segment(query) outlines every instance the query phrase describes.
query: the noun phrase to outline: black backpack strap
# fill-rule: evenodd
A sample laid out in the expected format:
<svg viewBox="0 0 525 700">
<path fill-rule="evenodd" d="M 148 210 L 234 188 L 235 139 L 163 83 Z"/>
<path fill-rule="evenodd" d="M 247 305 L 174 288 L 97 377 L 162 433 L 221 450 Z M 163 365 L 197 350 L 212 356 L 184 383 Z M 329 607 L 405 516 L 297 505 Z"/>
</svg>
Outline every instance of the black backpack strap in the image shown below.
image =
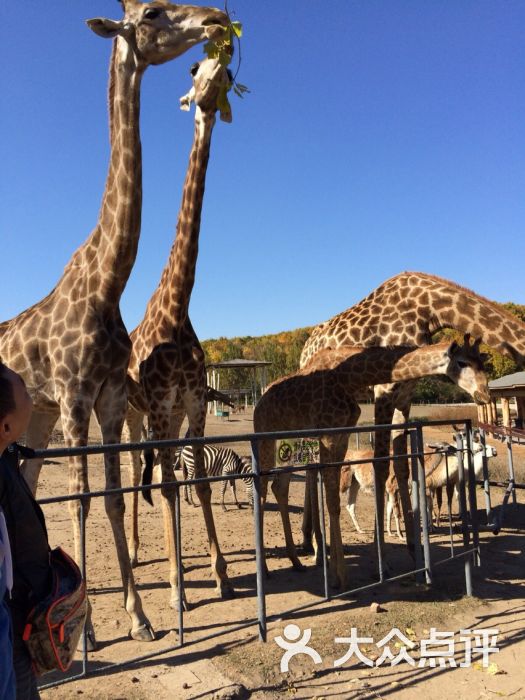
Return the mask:
<svg viewBox="0 0 525 700">
<path fill-rule="evenodd" d="M 24 489 L 29 498 L 41 525 L 45 533 L 46 540 L 49 540 L 48 533 L 43 512 L 41 508 L 36 501 L 23 475 L 19 471 L 19 477 L 18 482 L 22 489 Z M 35 458 L 35 451 L 31 448 L 20 445 L 15 442 L 7 448 L 9 453 L 12 454 L 16 462 L 16 469 L 19 470 L 20 456 L 21 456 L 27 459 Z"/>
</svg>

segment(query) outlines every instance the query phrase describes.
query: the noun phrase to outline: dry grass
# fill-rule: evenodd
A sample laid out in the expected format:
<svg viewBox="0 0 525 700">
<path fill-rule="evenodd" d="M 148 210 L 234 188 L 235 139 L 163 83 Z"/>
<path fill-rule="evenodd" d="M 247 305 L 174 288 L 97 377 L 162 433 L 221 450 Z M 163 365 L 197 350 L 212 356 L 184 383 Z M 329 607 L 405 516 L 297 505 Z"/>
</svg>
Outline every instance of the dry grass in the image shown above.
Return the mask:
<svg viewBox="0 0 525 700">
<path fill-rule="evenodd" d="M 423 420 L 452 420 L 463 421 L 468 419 L 472 420 L 474 424 L 477 424 L 477 407 L 473 404 L 456 404 L 452 405 L 449 404 L 445 405 L 428 405 L 428 415 L 417 415 L 418 419 Z M 417 408 L 419 409 L 418 413 L 426 410 L 427 406 L 420 404 Z"/>
</svg>

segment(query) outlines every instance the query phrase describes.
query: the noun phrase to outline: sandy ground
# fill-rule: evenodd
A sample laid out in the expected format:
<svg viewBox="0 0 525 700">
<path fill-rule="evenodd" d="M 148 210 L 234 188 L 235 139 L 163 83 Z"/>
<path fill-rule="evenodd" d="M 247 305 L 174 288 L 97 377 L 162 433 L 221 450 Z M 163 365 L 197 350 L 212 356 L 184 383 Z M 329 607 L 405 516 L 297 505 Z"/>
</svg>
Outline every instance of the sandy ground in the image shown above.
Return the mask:
<svg viewBox="0 0 525 700">
<path fill-rule="evenodd" d="M 218 601 L 211 577 L 201 510 L 182 503 L 182 535 L 186 590 L 192 609 L 184 615 L 185 645 L 178 649 L 177 613 L 169 607 L 168 566 L 164 550 L 160 495 L 154 494 L 155 508 L 140 502 L 141 532 L 140 564 L 135 570 L 139 592 L 158 639 L 150 644 L 128 640 L 128 618 L 124 610 L 120 577 L 102 498 L 93 499 L 87 527 L 88 582 L 99 649 L 89 656 L 90 677 L 41 692 L 43 698 L 138 698 L 162 700 L 169 698 L 394 698 L 435 700 L 462 695 L 473 699 L 500 697 L 525 698 L 525 656 L 524 525 L 525 505 L 509 506 L 504 530 L 497 538 L 489 532 L 481 533 L 481 567 L 475 570 L 475 598 L 464 597 L 464 568 L 461 560 L 436 568 L 432 587 L 405 580 L 324 603 L 322 574 L 305 556 L 306 572 L 293 572 L 285 556 L 279 515 L 271 497 L 266 517 L 265 534 L 271 576 L 267 581 L 268 643 L 258 642 L 253 516 L 249 507 L 238 510 L 231 505 L 225 514 L 218 505 L 219 487 L 214 486 L 214 517 L 236 596 L 232 601 Z M 497 628 L 499 653 L 490 655 L 488 670 L 478 662 L 463 668 L 418 668 L 420 640 L 428 637 L 431 628 L 455 634 L 457 664 L 464 660 L 464 651 L 459 642 L 459 629 Z M 341 515 L 351 585 L 363 586 L 377 578 L 372 538 L 372 499 L 362 494 L 358 500 L 358 513 L 366 531 L 362 536 L 355 532 L 345 511 Z M 353 626 L 359 636 L 373 639 L 359 647 L 372 660 L 381 654 L 376 643 L 395 627 L 411 640 L 416 668 L 405 662 L 371 668 L 352 659 L 335 668 L 334 661 L 344 654 L 348 646 L 334 642 L 336 637 L 348 637 Z M 288 673 L 280 673 L 281 650 L 274 640 L 290 622 L 311 633 L 310 645 L 322 656 L 319 665 L 304 654 L 293 657 Z M 66 506 L 50 505 L 44 508 L 52 542 L 72 551 L 71 526 Z M 67 493 L 67 465 L 46 465 L 41 476 L 39 497 Z M 210 416 L 207 428 L 208 435 L 250 433 L 251 414 L 234 414 L 229 421 Z M 399 541 L 388 537 L 388 557 L 395 574 L 411 569 L 411 560 Z M 296 542 L 300 542 L 302 479 L 291 482 L 292 522 Z M 432 536 L 432 561 L 447 557 L 450 552 L 449 534 L 444 527 Z M 104 487 L 101 458 L 90 458 L 90 486 L 95 489 Z M 524 482 L 525 448 L 515 451 L 516 468 Z M 507 454 L 500 443 L 496 471 L 504 470 Z M 151 656 L 119 669 L 112 665 L 147 655 Z M 426 432 L 426 439 L 450 436 L 435 430 Z M 285 611 L 307 604 L 313 606 L 293 615 Z M 502 501 L 502 492 L 496 489 L 492 495 L 495 506 Z M 123 455 L 123 484 L 127 484 L 127 457 Z M 238 498 L 247 504 L 243 485 L 239 482 Z M 247 443 L 234 446 L 240 454 L 248 454 Z M 371 603 L 379 603 L 384 612 L 371 612 Z M 81 672 L 80 662 L 75 662 L 69 675 Z M 239 631 L 231 628 L 250 620 L 252 624 Z M 389 644 L 394 655 L 400 651 L 394 640 Z M 417 412 L 430 417 L 428 406 Z M 363 412 L 362 420 L 370 420 L 369 409 Z M 456 546 L 460 548 L 460 532 L 455 535 Z M 478 491 L 478 506 L 484 503 Z"/>
</svg>

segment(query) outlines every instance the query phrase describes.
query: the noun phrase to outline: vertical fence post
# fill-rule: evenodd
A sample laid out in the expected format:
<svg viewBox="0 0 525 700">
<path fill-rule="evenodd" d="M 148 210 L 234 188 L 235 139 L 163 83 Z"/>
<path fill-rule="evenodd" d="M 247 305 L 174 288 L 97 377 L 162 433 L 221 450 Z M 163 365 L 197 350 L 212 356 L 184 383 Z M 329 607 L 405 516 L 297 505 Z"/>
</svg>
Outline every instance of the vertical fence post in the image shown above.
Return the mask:
<svg viewBox="0 0 525 700">
<path fill-rule="evenodd" d="M 419 422 L 416 429 L 417 458 L 419 498 L 421 513 L 421 517 L 423 544 L 423 549 L 426 584 L 432 584 L 432 575 L 429 534 L 428 514 L 426 494 L 425 468 L 424 463 L 424 444 L 422 427 Z"/>
<path fill-rule="evenodd" d="M 491 503 L 488 467 L 488 461 L 486 453 L 486 434 L 485 429 L 480 429 L 480 438 L 483 449 L 482 468 L 483 474 L 485 505 L 487 520 L 487 524 L 490 526 L 493 522 L 493 515 Z"/>
<path fill-rule="evenodd" d="M 464 443 L 463 436 L 458 432 L 456 436 L 457 454 L 458 476 L 459 504 L 460 510 L 460 515 L 462 523 L 462 530 L 464 551 L 468 549 L 470 540 L 468 527 L 466 502 L 464 468 L 463 464 L 464 454 Z M 472 562 L 469 556 L 464 557 L 466 592 L 467 596 L 472 596 Z"/>
<path fill-rule="evenodd" d="M 414 553 L 416 569 L 420 570 L 423 566 L 423 558 L 421 546 L 421 507 L 418 480 L 418 459 L 417 455 L 418 449 L 418 441 L 416 431 L 412 429 L 410 432 L 410 444 L 411 476 L 412 483 L 411 494 L 413 516 L 414 538 Z M 423 583 L 424 577 L 419 570 L 416 576 L 416 583 Z M 422 507 L 426 509 L 426 498 Z"/>
<path fill-rule="evenodd" d="M 266 605 L 265 598 L 265 583 L 263 535 L 261 525 L 261 474 L 260 469 L 258 444 L 257 440 L 251 439 L 251 445 L 253 470 L 255 474 L 253 483 L 254 491 L 254 520 L 256 567 L 257 603 L 259 627 L 259 637 L 260 641 L 267 642 L 267 636 Z"/>
<path fill-rule="evenodd" d="M 452 515 L 452 499 L 453 493 L 449 493 L 449 486 L 450 482 L 449 471 L 449 456 L 445 451 L 444 458 L 445 462 L 446 478 L 446 482 L 445 487 L 447 502 L 449 533 L 450 540 L 451 556 L 454 556 L 454 540 L 453 536 Z"/>
<path fill-rule="evenodd" d="M 318 469 L 317 493 L 319 517 L 321 534 L 321 546 L 323 566 L 324 586 L 325 601 L 330 601 L 330 596 L 328 582 L 327 550 L 325 520 L 324 503 L 324 493 L 322 475 L 322 470 Z"/>
<path fill-rule="evenodd" d="M 469 508 L 472 531 L 473 545 L 477 552 L 473 556 L 473 562 L 474 566 L 480 566 L 479 551 L 479 532 L 477 510 L 477 506 L 475 474 L 473 462 L 473 442 L 472 421 L 468 419 L 465 423 L 466 433 L 466 438 L 468 481 L 468 490 Z"/>
<path fill-rule="evenodd" d="M 512 438 L 512 434 L 509 429 L 509 433 L 506 440 L 507 450 L 508 456 L 509 478 L 509 486 L 511 489 L 512 497 L 512 501 L 515 505 L 517 501 L 516 497 L 515 480 L 514 466 L 513 463 Z"/>
<path fill-rule="evenodd" d="M 86 526 L 84 497 L 79 497 L 80 515 L 80 564 L 81 574 L 87 589 L 86 568 Z M 84 625 L 82 637 L 82 676 L 87 674 L 88 655 L 87 644 L 87 634 L 86 625 Z M 91 612 L 91 607 L 89 604 L 89 609 Z"/>
<path fill-rule="evenodd" d="M 179 647 L 183 647 L 184 641 L 183 610 L 184 598 L 183 570 L 182 559 L 181 515 L 180 504 L 180 486 L 177 485 L 175 489 L 175 509 L 176 531 L 176 557 L 178 593 L 178 615 L 179 637 Z"/>
<path fill-rule="evenodd" d="M 379 518 L 379 484 L 379 480 L 376 467 L 376 463 L 374 462 L 373 476 L 374 478 L 374 507 L 375 541 L 377 552 L 379 581 L 383 582 L 385 578 L 384 573 L 383 551 L 384 549 L 384 537 L 381 537 L 381 531 L 384 531 L 383 523 L 380 523 Z"/>
</svg>

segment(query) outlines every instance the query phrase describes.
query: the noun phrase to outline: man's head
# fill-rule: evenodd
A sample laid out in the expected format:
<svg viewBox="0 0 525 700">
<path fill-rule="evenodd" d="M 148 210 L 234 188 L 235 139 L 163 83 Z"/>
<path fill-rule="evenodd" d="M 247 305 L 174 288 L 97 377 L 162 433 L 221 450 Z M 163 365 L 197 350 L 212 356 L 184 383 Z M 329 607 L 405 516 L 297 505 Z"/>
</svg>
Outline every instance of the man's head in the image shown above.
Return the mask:
<svg viewBox="0 0 525 700">
<path fill-rule="evenodd" d="M 0 361 L 0 450 L 2 451 L 10 444 L 20 438 L 27 430 L 32 412 L 32 400 L 28 393 L 23 379 Z"/>
</svg>

